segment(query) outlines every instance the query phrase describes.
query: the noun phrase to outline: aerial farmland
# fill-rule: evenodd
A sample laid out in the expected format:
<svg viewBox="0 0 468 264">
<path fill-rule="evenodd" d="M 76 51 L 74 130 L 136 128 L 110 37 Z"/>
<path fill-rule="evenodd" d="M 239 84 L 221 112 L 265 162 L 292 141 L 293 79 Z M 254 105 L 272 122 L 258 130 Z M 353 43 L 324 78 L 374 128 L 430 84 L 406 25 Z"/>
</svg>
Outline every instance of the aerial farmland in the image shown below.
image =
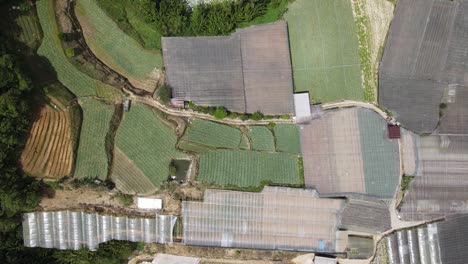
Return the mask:
<svg viewBox="0 0 468 264">
<path fill-rule="evenodd" d="M 468 181 L 467 96 L 467 30 L 468 0 L 74 0 L 1 0 L 0 8 L 0 111 L 0 263 L 196 263 L 269 264 L 278 263 L 463 264 L 468 257 L 467 220 Z"/>
</svg>

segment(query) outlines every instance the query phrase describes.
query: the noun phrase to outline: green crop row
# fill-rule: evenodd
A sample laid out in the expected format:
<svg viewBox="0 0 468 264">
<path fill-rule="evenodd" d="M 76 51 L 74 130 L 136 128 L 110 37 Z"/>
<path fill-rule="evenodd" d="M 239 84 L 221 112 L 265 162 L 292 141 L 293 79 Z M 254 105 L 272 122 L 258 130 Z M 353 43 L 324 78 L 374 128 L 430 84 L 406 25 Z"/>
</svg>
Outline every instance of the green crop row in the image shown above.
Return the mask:
<svg viewBox="0 0 468 264">
<path fill-rule="evenodd" d="M 106 137 L 109 131 L 111 119 L 114 113 L 114 105 L 104 103 L 94 99 L 84 99 L 80 101 L 83 111 L 83 119 L 76 159 L 76 166 L 74 176 L 77 178 L 97 178 L 102 180 L 106 179 L 108 172 L 108 164 L 109 164 L 106 151 Z"/>
<path fill-rule="evenodd" d="M 169 176 L 169 168 L 171 160 L 185 157 L 181 152 L 176 151 L 176 146 L 177 138 L 174 130 L 168 126 L 156 115 L 152 111 L 149 107 L 139 104 L 134 104 L 129 112 L 126 112 L 121 123 L 116 135 L 115 144 L 145 175 L 156 187 L 160 186 Z"/>
<path fill-rule="evenodd" d="M 250 127 L 250 133 L 249 133 L 252 144 L 252 150 L 266 151 L 270 151 L 274 152 L 275 150 L 275 145 L 274 138 L 272 133 L 267 127 L 263 126 L 254 126 Z"/>
<path fill-rule="evenodd" d="M 40 0 L 36 2 L 39 20 L 41 24 L 44 36 L 42 43 L 38 50 L 38 54 L 47 58 L 50 62 L 56 72 L 59 81 L 78 97 L 87 96 L 95 96 L 97 88 L 108 89 L 116 89 L 97 80 L 91 78 L 74 67 L 68 60 L 62 48 L 58 33 L 60 33 L 55 16 L 53 0 Z"/>
<path fill-rule="evenodd" d="M 206 153 L 201 155 L 198 180 L 205 183 L 223 186 L 237 186 L 241 187 L 258 186 L 265 182 L 281 185 L 299 185 L 303 183 L 299 171 L 299 161 L 298 156 L 285 153 L 268 153 L 249 151 L 220 150 Z"/>
<path fill-rule="evenodd" d="M 193 119 L 187 129 L 183 137 L 182 136 L 182 141 L 190 142 L 205 146 L 211 148 L 238 149 L 241 139 L 241 132 L 239 129 L 225 125 L 213 122 L 200 119 Z"/>
<path fill-rule="evenodd" d="M 88 44 L 95 54 L 107 64 L 115 70 L 128 77 L 132 77 L 136 79 L 147 79 L 152 71 L 156 68 L 162 67 L 162 58 L 160 53 L 156 51 L 150 51 L 145 49 L 135 40 L 123 32 L 118 26 L 100 7 L 95 0 L 78 0 L 76 7 L 76 12 L 80 21 L 87 25 L 84 30 L 85 37 Z"/>
</svg>

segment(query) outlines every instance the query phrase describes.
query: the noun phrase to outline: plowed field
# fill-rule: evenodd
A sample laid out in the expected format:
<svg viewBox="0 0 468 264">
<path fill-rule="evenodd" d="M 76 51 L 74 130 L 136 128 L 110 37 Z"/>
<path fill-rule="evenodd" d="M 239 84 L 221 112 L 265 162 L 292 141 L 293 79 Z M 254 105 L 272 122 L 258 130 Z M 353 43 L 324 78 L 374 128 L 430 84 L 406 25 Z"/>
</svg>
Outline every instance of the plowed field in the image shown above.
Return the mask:
<svg viewBox="0 0 468 264">
<path fill-rule="evenodd" d="M 21 161 L 24 171 L 34 176 L 48 178 L 61 178 L 70 174 L 73 162 L 73 156 L 71 136 L 69 111 L 58 111 L 47 106 L 42 109 L 39 117 L 34 123 L 29 137 L 21 157 Z"/>
</svg>

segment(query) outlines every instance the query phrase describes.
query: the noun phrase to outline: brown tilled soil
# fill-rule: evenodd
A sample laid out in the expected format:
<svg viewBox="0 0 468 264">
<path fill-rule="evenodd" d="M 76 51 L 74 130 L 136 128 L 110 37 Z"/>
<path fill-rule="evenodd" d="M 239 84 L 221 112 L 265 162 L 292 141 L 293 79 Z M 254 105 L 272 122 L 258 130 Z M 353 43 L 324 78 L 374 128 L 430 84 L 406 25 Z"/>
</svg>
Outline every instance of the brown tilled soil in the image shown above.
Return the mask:
<svg viewBox="0 0 468 264">
<path fill-rule="evenodd" d="M 51 107 L 47 106 L 42 109 L 39 117 L 34 123 L 21 158 L 21 162 L 23 165 L 23 170 L 35 176 L 39 177 L 56 179 L 70 174 L 72 161 L 72 147 L 69 116 L 69 111 L 54 111 Z"/>
</svg>

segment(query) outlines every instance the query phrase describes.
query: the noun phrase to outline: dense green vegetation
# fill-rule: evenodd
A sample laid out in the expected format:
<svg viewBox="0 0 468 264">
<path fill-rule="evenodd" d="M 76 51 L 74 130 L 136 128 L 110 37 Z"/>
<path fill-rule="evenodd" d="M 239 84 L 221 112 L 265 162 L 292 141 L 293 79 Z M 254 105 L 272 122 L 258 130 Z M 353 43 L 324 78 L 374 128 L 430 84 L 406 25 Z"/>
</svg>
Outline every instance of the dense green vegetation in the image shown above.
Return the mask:
<svg viewBox="0 0 468 264">
<path fill-rule="evenodd" d="M 299 172 L 300 166 L 298 156 L 285 153 L 267 153 L 251 151 L 220 150 L 218 151 L 212 151 L 201 155 L 200 160 L 200 166 L 198 180 L 205 183 L 223 186 L 253 187 L 258 186 L 265 182 L 283 185 L 299 185 L 303 184 L 303 178 Z"/>
<path fill-rule="evenodd" d="M 239 27 L 243 27 L 255 24 L 266 23 L 275 21 L 279 19 L 285 11 L 289 0 L 255 0 L 233 1 L 214 1 L 210 3 L 203 3 L 190 8 L 187 0 L 123 0 L 119 1 L 107 0 L 96 0 L 99 5 L 117 24 L 123 31 L 141 43 L 147 48 L 160 49 L 160 36 L 167 36 L 212 35 L 225 35 L 230 33 Z"/>
<path fill-rule="evenodd" d="M 1 263 L 30 264 L 28 263 L 41 264 L 74 264 L 78 263 L 83 264 L 116 264 L 127 263 L 129 257 L 133 251 L 138 249 L 140 243 L 134 243 L 127 241 L 117 241 L 113 240 L 100 244 L 97 251 L 90 251 L 86 249 L 81 249 L 76 251 L 70 250 L 59 250 L 39 248 L 30 248 L 18 247 L 12 248 L 3 255 L 0 255 L 0 259 Z"/>
<path fill-rule="evenodd" d="M 6 44 L 6 39 L 0 34 L 0 209 L 0 241 L 5 243 L 9 240 L 7 232 L 11 232 L 17 227 L 18 221 L 18 213 L 35 208 L 39 200 L 38 190 L 38 182 L 34 182 L 34 180 L 21 172 L 17 162 L 25 143 L 31 125 L 33 98 L 32 94 L 34 88 L 30 80 L 24 73 L 19 65 L 18 58 L 10 52 Z M 4 245 L 0 243 L 0 248 Z"/>
<path fill-rule="evenodd" d="M 144 174 L 155 186 L 159 186 L 168 179 L 170 163 L 172 159 L 184 158 L 185 156 L 175 148 L 177 140 L 174 130 L 170 127 L 147 106 L 140 104 L 134 104 L 129 112 L 126 112 L 121 123 L 116 135 L 115 144 Z"/>
</svg>

